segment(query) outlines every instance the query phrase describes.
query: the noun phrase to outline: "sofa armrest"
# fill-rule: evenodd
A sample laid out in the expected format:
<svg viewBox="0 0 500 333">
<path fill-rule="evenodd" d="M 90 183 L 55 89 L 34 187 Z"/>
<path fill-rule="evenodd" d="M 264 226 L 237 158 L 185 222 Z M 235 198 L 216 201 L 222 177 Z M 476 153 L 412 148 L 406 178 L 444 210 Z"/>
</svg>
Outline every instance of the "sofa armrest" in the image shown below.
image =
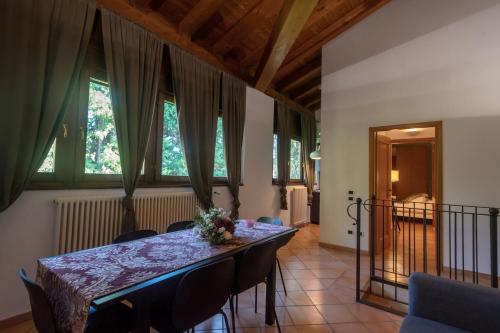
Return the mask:
<svg viewBox="0 0 500 333">
<path fill-rule="evenodd" d="M 409 314 L 415 316 L 439 322 L 469 331 L 482 333 L 491 332 L 498 332 L 500 325 L 500 291 L 496 289 L 490 288 L 428 275 L 421 273 L 413 273 L 410 278 L 409 283 Z"/>
</svg>

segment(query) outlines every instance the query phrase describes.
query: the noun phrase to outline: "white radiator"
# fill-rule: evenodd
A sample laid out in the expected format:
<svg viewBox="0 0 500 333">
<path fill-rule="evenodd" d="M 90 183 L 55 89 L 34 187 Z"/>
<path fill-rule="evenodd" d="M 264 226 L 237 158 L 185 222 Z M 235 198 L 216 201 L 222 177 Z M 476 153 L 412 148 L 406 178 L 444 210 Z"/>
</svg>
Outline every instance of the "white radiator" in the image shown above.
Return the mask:
<svg viewBox="0 0 500 333">
<path fill-rule="evenodd" d="M 297 187 L 292 190 L 290 195 L 291 199 L 290 222 L 291 225 L 295 225 L 308 222 L 307 211 L 307 188 L 303 187 Z"/>
<path fill-rule="evenodd" d="M 120 233 L 122 219 L 124 210 L 121 203 L 122 197 L 71 197 L 56 199 L 56 218 L 54 252 L 56 254 L 66 253 L 108 244 Z M 188 192 L 179 193 L 159 193 L 134 196 L 134 204 L 138 226 L 138 229 L 150 229 L 164 234 L 168 225 L 173 222 L 188 220 L 192 220 L 198 211 L 199 203 L 194 193 Z"/>
</svg>

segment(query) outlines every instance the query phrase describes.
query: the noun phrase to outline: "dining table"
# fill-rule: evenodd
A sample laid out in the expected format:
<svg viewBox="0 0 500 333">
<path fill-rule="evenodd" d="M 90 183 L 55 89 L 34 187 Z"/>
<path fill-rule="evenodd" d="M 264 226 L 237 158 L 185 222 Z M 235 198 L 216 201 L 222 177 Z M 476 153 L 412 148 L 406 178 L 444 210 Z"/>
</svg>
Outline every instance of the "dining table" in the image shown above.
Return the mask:
<svg viewBox="0 0 500 333">
<path fill-rule="evenodd" d="M 212 245 L 203 239 L 192 229 L 162 234 L 155 236 L 118 244 L 112 244 L 71 253 L 38 259 L 37 281 L 46 293 L 52 306 L 58 332 L 84 332 L 90 309 L 100 310 L 126 300 L 133 305 L 135 314 L 134 332 L 149 332 L 151 306 L 162 297 L 169 295 L 168 290 L 175 290 L 176 284 L 184 274 L 196 268 L 231 256 L 236 257 L 251 246 L 275 239 L 278 248 L 287 244 L 296 232 L 297 228 L 260 223 L 247 223 L 239 222 L 236 226 L 233 238 L 224 244 Z M 271 326 L 274 322 L 276 271 L 274 266 L 267 276 L 265 323 Z"/>
</svg>

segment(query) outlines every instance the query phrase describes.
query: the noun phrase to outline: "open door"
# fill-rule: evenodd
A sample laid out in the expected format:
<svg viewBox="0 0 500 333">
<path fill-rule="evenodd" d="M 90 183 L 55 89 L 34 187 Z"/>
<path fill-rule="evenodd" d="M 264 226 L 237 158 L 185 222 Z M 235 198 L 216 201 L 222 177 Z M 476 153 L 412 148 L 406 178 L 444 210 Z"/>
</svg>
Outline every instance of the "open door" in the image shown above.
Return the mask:
<svg viewBox="0 0 500 333">
<path fill-rule="evenodd" d="M 391 139 L 383 135 L 376 133 L 376 185 L 377 210 L 376 219 L 376 251 L 378 255 L 382 250 L 382 243 L 385 249 L 391 246 L 391 238 L 392 218 L 391 211 L 392 189 L 391 177 L 392 163 L 392 148 Z"/>
</svg>

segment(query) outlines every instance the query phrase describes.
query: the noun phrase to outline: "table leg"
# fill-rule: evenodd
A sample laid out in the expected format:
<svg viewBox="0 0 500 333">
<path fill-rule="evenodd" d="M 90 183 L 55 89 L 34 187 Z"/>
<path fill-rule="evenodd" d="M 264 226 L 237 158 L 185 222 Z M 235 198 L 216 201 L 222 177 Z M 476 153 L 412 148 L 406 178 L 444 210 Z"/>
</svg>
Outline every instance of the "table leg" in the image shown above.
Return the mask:
<svg viewBox="0 0 500 333">
<path fill-rule="evenodd" d="M 276 261 L 274 257 L 272 268 L 270 272 L 267 277 L 266 286 L 266 301 L 265 320 L 266 325 L 273 325 L 275 320 L 275 305 L 276 283 Z M 276 252 L 275 255 L 276 257 Z"/>
<path fill-rule="evenodd" d="M 136 308 L 136 313 L 135 311 L 136 317 L 135 325 L 132 333 L 150 333 L 151 309 L 151 302 L 147 296 L 145 297 L 141 297 L 135 301 L 133 303 Z"/>
</svg>

